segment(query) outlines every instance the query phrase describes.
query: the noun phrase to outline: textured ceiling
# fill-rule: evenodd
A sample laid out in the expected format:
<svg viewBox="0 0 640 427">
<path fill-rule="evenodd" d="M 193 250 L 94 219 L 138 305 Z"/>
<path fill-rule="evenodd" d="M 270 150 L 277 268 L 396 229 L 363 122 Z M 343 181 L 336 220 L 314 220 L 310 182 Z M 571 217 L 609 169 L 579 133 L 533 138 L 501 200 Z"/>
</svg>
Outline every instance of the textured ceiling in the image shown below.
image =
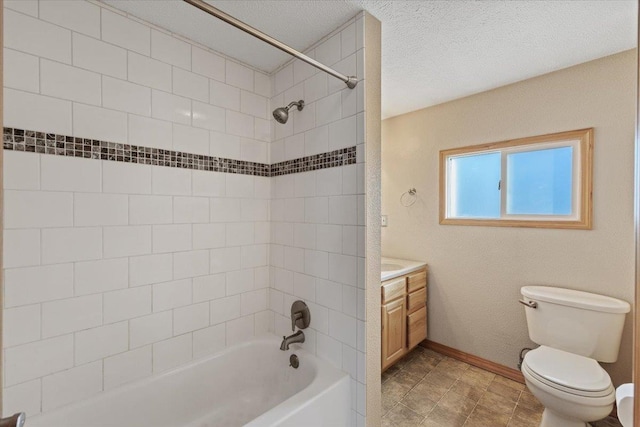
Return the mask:
<svg viewBox="0 0 640 427">
<path fill-rule="evenodd" d="M 301 51 L 308 47 L 364 9 L 382 21 L 383 35 L 382 87 L 383 117 L 389 117 L 466 96 L 632 48 L 636 45 L 636 2 L 632 0 L 618 1 L 468 1 L 330 0 L 235 0 L 231 1 L 208 1 L 213 5 Z M 104 0 L 108 4 L 194 40 L 264 71 L 271 72 L 291 58 L 287 55 L 179 0 Z"/>
</svg>

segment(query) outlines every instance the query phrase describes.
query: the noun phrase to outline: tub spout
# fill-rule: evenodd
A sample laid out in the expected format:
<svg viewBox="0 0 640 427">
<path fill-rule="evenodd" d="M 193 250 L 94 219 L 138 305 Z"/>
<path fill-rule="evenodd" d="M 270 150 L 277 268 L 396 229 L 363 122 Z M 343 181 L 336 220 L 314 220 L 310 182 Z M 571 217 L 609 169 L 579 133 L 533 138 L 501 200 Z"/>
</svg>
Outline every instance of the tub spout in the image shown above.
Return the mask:
<svg viewBox="0 0 640 427">
<path fill-rule="evenodd" d="M 284 351 L 289 350 L 289 345 L 293 343 L 304 343 L 305 339 L 305 337 L 303 331 L 299 331 L 287 337 L 283 336 L 283 340 L 280 347 L 280 350 Z"/>
</svg>

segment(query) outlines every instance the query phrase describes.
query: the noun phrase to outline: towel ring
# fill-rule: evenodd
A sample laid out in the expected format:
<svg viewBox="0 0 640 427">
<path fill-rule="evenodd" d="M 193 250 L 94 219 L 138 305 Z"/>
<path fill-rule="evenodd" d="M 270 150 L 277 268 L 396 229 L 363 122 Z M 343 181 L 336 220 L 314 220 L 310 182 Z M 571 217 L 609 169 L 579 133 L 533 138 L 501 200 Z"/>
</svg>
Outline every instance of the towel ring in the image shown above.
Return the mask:
<svg viewBox="0 0 640 427">
<path fill-rule="evenodd" d="M 405 207 L 409 207 L 413 205 L 417 200 L 417 192 L 415 188 L 410 188 L 409 190 L 405 192 L 401 195 L 400 200 L 401 205 Z"/>
</svg>

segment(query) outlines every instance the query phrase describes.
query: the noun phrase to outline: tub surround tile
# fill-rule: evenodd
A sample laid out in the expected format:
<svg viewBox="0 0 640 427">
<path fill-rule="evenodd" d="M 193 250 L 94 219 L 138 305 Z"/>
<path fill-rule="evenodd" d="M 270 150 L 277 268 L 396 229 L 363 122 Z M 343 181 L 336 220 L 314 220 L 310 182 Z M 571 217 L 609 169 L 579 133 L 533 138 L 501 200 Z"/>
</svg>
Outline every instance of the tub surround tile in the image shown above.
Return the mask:
<svg viewBox="0 0 640 427">
<path fill-rule="evenodd" d="M 128 256 L 145 255 L 151 253 L 152 241 L 152 231 L 151 226 L 147 225 L 135 226 L 131 225 L 129 226 L 123 226 L 103 227 L 102 232 L 104 239 L 104 258 L 115 258 Z"/>
<path fill-rule="evenodd" d="M 97 260 L 102 258 L 103 250 L 102 229 L 98 227 L 76 227 L 72 228 L 46 228 L 41 230 L 41 242 L 42 264 L 58 264 L 75 261 Z"/>
<path fill-rule="evenodd" d="M 239 88 L 249 91 L 253 91 L 254 79 L 254 71 L 237 63 L 227 59 L 226 64 L 226 83 Z"/>
<path fill-rule="evenodd" d="M 129 209 L 128 214 L 129 224 L 138 225 L 169 224 L 173 222 L 173 199 L 169 196 L 155 196 L 141 195 L 139 196 L 129 196 Z"/>
<path fill-rule="evenodd" d="M 151 89 L 147 87 L 121 80 L 106 76 L 102 76 L 102 105 L 106 108 L 143 116 L 151 116 Z"/>
<path fill-rule="evenodd" d="M 156 254 L 152 255 L 146 255 L 129 258 L 129 286 L 140 286 L 163 282 L 171 280 L 173 276 L 172 259 L 172 254 Z"/>
<path fill-rule="evenodd" d="M 12 108 L 7 108 L 4 113 L 4 122 L 28 129 L 40 126 L 44 126 L 51 132 L 68 135 L 72 135 L 72 102 L 67 100 L 58 99 L 31 93 L 5 88 L 4 91 L 4 101 Z M 17 151 L 29 151 L 36 152 L 34 143 L 34 149 L 21 149 L 27 142 L 31 146 L 30 141 L 22 140 L 22 144 L 18 144 Z"/>
<path fill-rule="evenodd" d="M 187 70 L 191 70 L 191 46 L 187 43 L 174 37 L 169 34 L 152 29 L 151 30 L 151 57 Z"/>
<path fill-rule="evenodd" d="M 150 345 L 122 353 L 117 355 L 104 359 L 104 389 L 109 390 L 127 383 L 145 378 L 152 375 L 152 347 Z"/>
<path fill-rule="evenodd" d="M 179 366 L 188 362 L 192 359 L 192 334 L 184 334 L 170 339 L 153 344 L 153 373 L 160 372 Z"/>
<path fill-rule="evenodd" d="M 40 378 L 36 380 L 25 382 L 15 386 L 3 388 L 3 409 L 9 414 L 14 414 L 20 412 L 24 412 L 35 416 L 41 412 L 41 391 L 42 387 Z"/>
<path fill-rule="evenodd" d="M 209 304 L 205 301 L 204 303 L 196 304 L 185 307 L 179 308 L 174 311 L 174 329 L 173 331 L 174 335 L 179 335 L 209 327 Z"/>
<path fill-rule="evenodd" d="M 191 304 L 192 298 L 192 284 L 191 280 L 188 279 L 157 284 L 153 285 L 153 312 L 163 311 Z"/>
<path fill-rule="evenodd" d="M 171 92 L 172 84 L 172 69 L 171 65 L 165 63 L 134 52 L 128 51 L 127 59 L 127 75 L 129 81 L 166 92 Z"/>
<path fill-rule="evenodd" d="M 129 325 L 129 337 L 130 349 L 140 347 L 162 341 L 172 337 L 173 329 L 173 320 L 172 311 L 168 310 L 163 312 L 155 313 L 151 315 L 141 317 L 130 320 Z"/>
<path fill-rule="evenodd" d="M 57 62 L 42 59 L 40 63 L 40 88 L 43 95 L 94 105 L 101 105 L 101 79 L 100 74 L 83 70 L 79 68 Z"/>
<path fill-rule="evenodd" d="M 4 3 L 4 7 L 35 17 L 39 16 L 38 15 L 38 0 L 6 0 Z"/>
<path fill-rule="evenodd" d="M 226 344 L 226 329 L 224 324 L 220 324 L 198 330 L 193 333 L 193 357 L 198 358 L 213 354 L 225 348 Z"/>
<path fill-rule="evenodd" d="M 114 259 L 84 262 L 79 262 L 74 264 L 74 291 L 76 295 L 84 295 L 102 293 L 120 289 L 127 288 L 129 283 L 128 270 L 128 263 L 126 258 L 118 258 Z"/>
<path fill-rule="evenodd" d="M 102 325 L 102 295 L 88 295 L 85 296 L 48 302 L 42 304 L 42 337 L 46 338 L 83 330 L 96 327 Z"/>
<path fill-rule="evenodd" d="M 70 193 L 54 192 L 22 191 L 7 190 L 4 194 L 4 225 L 6 229 L 25 228 L 64 227 L 73 225 L 73 195 Z"/>
<path fill-rule="evenodd" d="M 121 15 L 102 8 L 101 13 L 101 23 L 102 39 L 108 42 L 142 54 L 148 56 L 150 55 L 151 43 L 151 35 L 149 27 Z"/>
<path fill-rule="evenodd" d="M 76 226 L 109 226 L 126 225 L 128 220 L 129 201 L 126 195 L 94 193 L 75 193 L 73 196 L 73 207 L 74 213 L 73 224 Z"/>
<path fill-rule="evenodd" d="M 46 411 L 89 397 L 102 391 L 102 361 L 98 361 L 54 374 L 43 378 L 42 383 L 42 410 Z"/>
<path fill-rule="evenodd" d="M 209 82 L 207 78 L 197 74 L 184 70 L 180 68 L 174 67 L 172 75 L 173 77 L 173 91 L 175 94 L 203 102 L 209 102 Z"/>
<path fill-rule="evenodd" d="M 127 51 L 114 45 L 97 40 L 74 32 L 72 37 L 73 47 L 73 65 L 77 67 L 118 78 L 122 79 L 126 79 L 127 75 Z"/>
<path fill-rule="evenodd" d="M 152 293 L 151 286 L 145 286 L 128 289 L 119 290 L 110 292 L 104 294 L 104 323 L 106 324 L 131 319 L 131 333 L 133 341 L 133 321 L 140 316 L 151 313 L 152 307 Z"/>
<path fill-rule="evenodd" d="M 124 112 L 98 107 L 73 102 L 73 134 L 75 138 L 82 135 L 91 135 L 95 138 L 115 141 L 117 143 L 125 143 L 127 140 L 127 114 Z M 77 151 L 80 147 L 75 147 Z"/>
<path fill-rule="evenodd" d="M 110 356 L 122 353 L 128 350 L 128 323 L 127 321 L 99 327 L 78 332 L 75 335 L 75 364 L 80 365 L 87 363 L 100 360 Z"/>
<path fill-rule="evenodd" d="M 214 53 L 192 45 L 192 71 L 221 82 L 225 81 L 226 62 L 224 58 Z"/>
<path fill-rule="evenodd" d="M 38 57 L 10 49 L 5 47 L 3 61 L 3 83 L 5 87 L 36 93 L 39 93 L 40 84 L 39 61 Z"/>
<path fill-rule="evenodd" d="M 41 339 L 41 308 L 39 304 L 35 304 L 14 308 L 4 309 L 3 314 L 3 322 L 4 326 L 3 343 L 5 347 L 10 347 L 31 342 L 37 341 Z"/>
<path fill-rule="evenodd" d="M 351 375 L 353 425 L 364 425 L 365 404 L 364 339 L 364 308 L 364 292 L 355 288 L 364 263 L 351 258 L 363 255 L 354 239 L 365 237 L 357 197 L 353 216 L 345 204 L 331 206 L 345 212 L 329 217 L 330 197 L 354 196 L 364 192 L 364 167 L 357 182 L 357 137 L 364 141 L 364 115 L 356 110 L 364 92 L 349 91 L 297 60 L 287 65 L 276 79 L 94 2 L 65 1 L 66 16 L 48 6 L 40 20 L 37 2 L 21 1 L 14 31 L 31 30 L 24 40 L 8 35 L 9 66 L 5 98 L 9 104 L 3 138 L 7 159 L 5 189 L 16 190 L 9 225 L 5 235 L 6 296 L 7 324 L 21 324 L 5 343 L 6 360 L 5 409 L 27 409 L 32 414 L 181 365 L 266 331 L 289 331 L 288 309 L 295 299 L 306 298 L 316 320 L 303 346 Z M 321 50 L 345 70 L 353 64 L 352 37 L 341 28 Z M 56 207 L 46 216 L 20 213 L 29 192 L 47 192 L 42 197 L 62 197 L 67 203 L 40 203 Z M 271 107 L 308 96 L 308 105 L 300 115 L 296 110 L 287 125 L 276 125 L 270 117 Z M 63 308 L 79 302 L 95 308 L 100 317 L 70 318 Z M 337 303 L 329 307 L 312 302 L 331 276 Z M 50 82 L 72 77 L 85 84 L 85 91 L 53 89 Z M 101 236 L 96 248 L 84 245 L 81 234 L 91 232 Z M 72 247 L 50 245 L 51 232 L 72 242 Z M 321 225 L 333 227 L 330 241 L 321 241 Z M 30 372 L 26 364 L 44 369 Z M 353 224 L 332 223 L 336 219 Z"/>
<path fill-rule="evenodd" d="M 74 293 L 73 284 L 73 265 L 72 263 L 47 266 L 40 266 L 21 268 L 11 268 L 5 269 L 5 307 L 11 307 L 43 302 L 72 297 Z M 7 233 L 5 232 L 5 242 Z"/>
<path fill-rule="evenodd" d="M 6 10 L 4 15 L 5 27 L 4 46 L 60 62 L 70 64 L 71 62 L 71 31 L 54 24 L 10 10 Z"/>
<path fill-rule="evenodd" d="M 3 172 L 3 182 L 5 190 L 40 190 L 40 156 L 34 156 L 30 153 L 11 151 L 4 152 Z"/>
<path fill-rule="evenodd" d="M 86 35 L 96 38 L 100 38 L 100 8 L 87 2 L 68 1 L 60 1 L 56 3 L 41 3 L 39 9 L 39 18 L 45 21 L 47 21 Z"/>
<path fill-rule="evenodd" d="M 5 350 L 5 385 L 10 386 L 41 377 L 73 367 L 73 334 L 69 334 L 61 336 L 47 339 L 31 343 L 9 348 Z"/>
</svg>

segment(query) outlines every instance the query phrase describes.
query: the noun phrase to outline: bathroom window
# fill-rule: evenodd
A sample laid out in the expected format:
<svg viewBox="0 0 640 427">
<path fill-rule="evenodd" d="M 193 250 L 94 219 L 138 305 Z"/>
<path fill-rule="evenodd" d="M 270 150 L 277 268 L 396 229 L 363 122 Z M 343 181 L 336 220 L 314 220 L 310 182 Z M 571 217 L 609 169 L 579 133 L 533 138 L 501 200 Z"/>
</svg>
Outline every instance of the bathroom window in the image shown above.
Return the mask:
<svg viewBox="0 0 640 427">
<path fill-rule="evenodd" d="M 555 228 L 591 229 L 593 128 L 440 151 L 440 224 Z"/>
</svg>

